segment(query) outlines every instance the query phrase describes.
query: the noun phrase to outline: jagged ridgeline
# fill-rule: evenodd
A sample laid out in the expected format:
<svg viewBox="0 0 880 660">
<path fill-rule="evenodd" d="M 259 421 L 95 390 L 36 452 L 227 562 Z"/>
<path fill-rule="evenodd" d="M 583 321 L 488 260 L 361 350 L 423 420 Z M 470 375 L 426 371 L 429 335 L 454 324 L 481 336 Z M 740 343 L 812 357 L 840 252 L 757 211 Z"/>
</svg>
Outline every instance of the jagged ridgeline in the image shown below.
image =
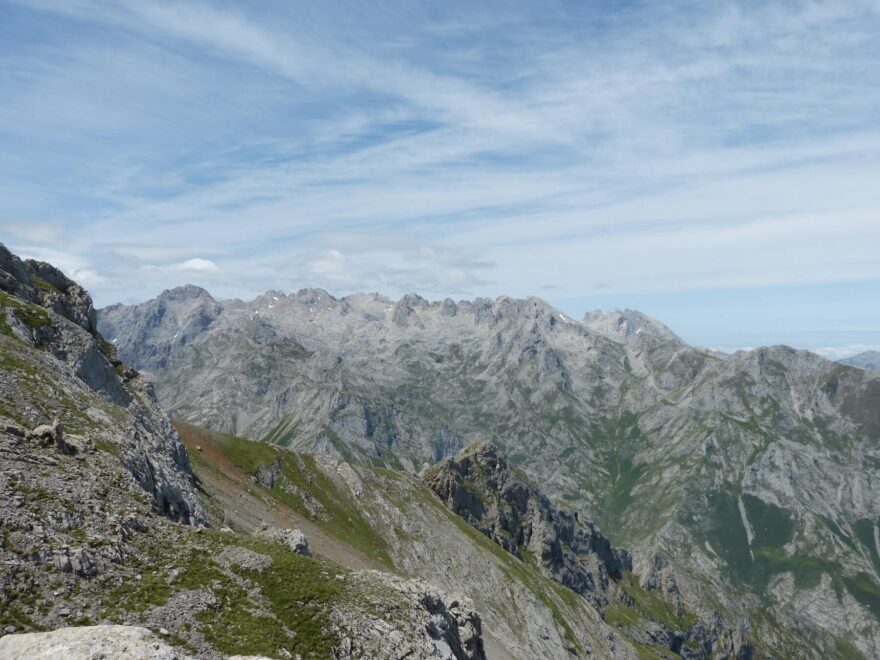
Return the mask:
<svg viewBox="0 0 880 660">
<path fill-rule="evenodd" d="M 418 473 L 476 443 L 491 441 L 528 482 L 539 484 L 548 501 L 591 521 L 613 545 L 628 550 L 633 572 L 607 576 L 614 590 L 636 585 L 677 613 L 692 613 L 706 630 L 717 630 L 731 653 L 805 657 L 875 657 L 880 654 L 880 382 L 873 374 L 783 346 L 725 355 L 689 346 L 662 324 L 632 311 L 587 314 L 582 320 L 569 318 L 538 298 L 429 302 L 412 294 L 396 302 L 373 293 L 336 298 L 322 291 L 269 292 L 251 301 L 217 301 L 205 290 L 190 286 L 166 292 L 141 306 L 112 306 L 99 311 L 98 326 L 126 360 L 151 376 L 161 405 L 175 417 L 213 430 L 326 457 L 359 467 Z M 597 610 L 619 637 L 644 627 L 600 602 Z M 515 541 L 518 565 L 529 566 L 530 543 Z M 495 530 L 493 547 L 511 549 L 502 531 L 517 535 L 503 524 Z M 679 638 L 677 653 L 700 653 Z M 534 568 L 547 579 L 548 566 L 537 556 Z"/>
</svg>

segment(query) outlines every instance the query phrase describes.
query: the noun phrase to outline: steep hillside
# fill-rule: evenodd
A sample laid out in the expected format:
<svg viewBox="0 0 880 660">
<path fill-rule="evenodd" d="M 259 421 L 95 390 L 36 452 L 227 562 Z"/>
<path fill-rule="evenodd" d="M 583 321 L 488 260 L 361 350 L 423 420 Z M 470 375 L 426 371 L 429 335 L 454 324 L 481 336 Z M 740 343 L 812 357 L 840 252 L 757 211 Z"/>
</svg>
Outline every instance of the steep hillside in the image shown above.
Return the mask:
<svg viewBox="0 0 880 660">
<path fill-rule="evenodd" d="M 632 312 L 592 314 L 579 323 L 537 298 L 430 302 L 412 294 L 396 302 L 375 294 L 338 298 L 310 289 L 288 296 L 272 291 L 250 302 L 217 302 L 205 291 L 186 286 L 139 306 L 115 306 L 99 312 L 99 325 L 128 361 L 152 373 L 162 405 L 180 418 L 219 430 L 365 465 L 419 471 L 477 441 L 492 441 L 551 495 L 587 512 L 614 543 L 631 549 L 634 570 L 646 579 L 676 585 L 669 600 L 721 615 L 726 624 L 764 647 L 823 657 L 856 647 L 867 656 L 880 654 L 880 625 L 877 526 L 880 519 L 880 382 L 865 371 L 842 366 L 806 352 L 775 346 L 722 358 L 685 344 L 663 325 Z"/>
<path fill-rule="evenodd" d="M 489 658 L 569 658 L 591 654 L 597 657 L 733 657 L 744 648 L 710 616 L 708 625 L 699 622 L 693 613 L 666 604 L 657 585 L 651 591 L 640 588 L 637 578 L 626 571 L 625 552 L 610 548 L 590 522 L 577 523 L 577 535 L 588 529 L 597 547 L 576 546 L 578 554 L 567 556 L 567 568 L 582 579 L 574 582 L 564 580 L 564 571 L 547 572 L 541 560 L 561 547 L 550 543 L 546 554 L 540 548 L 554 533 L 537 529 L 551 523 L 546 517 L 534 522 L 532 542 L 517 553 L 478 526 L 471 526 L 457 511 L 448 509 L 432 490 L 414 476 L 381 468 L 355 465 L 320 455 L 305 455 L 178 423 L 178 429 L 193 453 L 197 476 L 209 494 L 227 493 L 228 508 L 215 514 L 241 530 L 257 529 L 262 521 L 283 521 L 309 531 L 316 554 L 337 559 L 344 565 L 360 566 L 365 561 L 407 575 L 418 576 L 451 591 L 466 593 L 481 614 L 487 653 Z M 595 572 L 597 580 L 585 589 L 587 571 L 596 571 L 598 561 L 617 556 L 624 560 L 613 575 Z M 424 480 L 429 484 L 444 481 L 435 469 Z M 463 456 L 486 453 L 481 448 L 469 448 Z M 535 490 L 534 497 L 546 503 L 547 499 Z M 488 481 L 496 481 L 488 471 L 483 473 Z"/>
<path fill-rule="evenodd" d="M 149 627 L 162 641 L 155 644 L 178 657 L 216 658 L 232 654 L 259 654 L 271 657 L 336 658 L 392 657 L 484 659 L 480 617 L 465 600 L 448 595 L 428 583 L 372 570 L 348 570 L 330 559 L 301 556 L 283 531 L 269 527 L 257 536 L 203 526 L 223 505 L 198 489 L 184 444 L 154 399 L 150 383 L 116 358 L 114 349 L 96 333 L 91 300 L 83 290 L 47 264 L 21 260 L 0 247 L 0 657 L 32 657 L 63 638 L 66 652 L 55 648 L 53 657 L 70 657 L 75 645 L 79 657 L 95 657 L 99 649 L 122 648 L 107 637 L 130 635 L 140 645 L 150 634 L 130 628 L 87 628 L 47 636 L 27 634 L 60 628 L 114 623 Z"/>
</svg>

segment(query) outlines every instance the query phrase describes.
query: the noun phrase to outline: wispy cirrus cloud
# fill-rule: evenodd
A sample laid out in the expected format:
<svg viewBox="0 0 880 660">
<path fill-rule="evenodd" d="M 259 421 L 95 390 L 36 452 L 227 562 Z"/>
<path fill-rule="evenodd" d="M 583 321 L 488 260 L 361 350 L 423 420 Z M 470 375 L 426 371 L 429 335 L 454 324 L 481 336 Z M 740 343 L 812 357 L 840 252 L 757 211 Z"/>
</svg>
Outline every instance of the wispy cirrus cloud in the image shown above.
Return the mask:
<svg viewBox="0 0 880 660">
<path fill-rule="evenodd" d="M 446 3 L 429 11 L 421 5 L 340 3 L 225 4 L 210 2 L 33 2 L 0 3 L 0 88 L 5 96 L 0 108 L 0 224 L 10 245 L 51 248 L 63 230 L 65 249 L 101 278 L 92 286 L 100 302 L 150 296 L 186 275 L 222 294 L 243 296 L 271 287 L 323 286 L 339 292 L 379 288 L 392 295 L 414 289 L 442 296 L 549 291 L 558 299 L 590 298 L 600 281 L 604 296 L 879 281 L 880 143 L 875 114 L 880 98 L 880 7 L 869 1 L 678 4 L 643 2 L 610 8 L 599 3 Z M 194 254 L 217 268 L 181 268 Z M 30 234 L 14 224 L 29 217 Z"/>
</svg>

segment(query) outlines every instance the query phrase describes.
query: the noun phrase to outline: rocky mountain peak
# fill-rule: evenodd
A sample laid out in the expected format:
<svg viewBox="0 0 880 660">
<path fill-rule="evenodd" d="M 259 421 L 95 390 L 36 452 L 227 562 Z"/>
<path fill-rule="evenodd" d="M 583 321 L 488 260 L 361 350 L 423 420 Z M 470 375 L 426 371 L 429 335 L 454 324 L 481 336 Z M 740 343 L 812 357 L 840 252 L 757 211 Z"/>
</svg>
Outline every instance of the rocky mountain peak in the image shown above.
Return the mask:
<svg viewBox="0 0 880 660">
<path fill-rule="evenodd" d="M 0 243 L 0 289 L 27 302 L 38 304 L 43 307 L 49 309 L 75 323 L 92 334 L 96 334 L 96 313 L 90 295 L 75 282 L 67 277 L 61 270 L 50 264 L 33 260 L 22 260 Z"/>
<path fill-rule="evenodd" d="M 847 358 L 840 360 L 840 363 L 874 372 L 880 372 L 880 351 L 868 350 Z"/>
<path fill-rule="evenodd" d="M 157 297 L 158 300 L 171 303 L 189 301 L 196 299 L 205 299 L 214 302 L 215 300 L 207 290 L 201 287 L 190 284 L 185 285 L 165 290 Z"/>
<path fill-rule="evenodd" d="M 664 324 L 636 310 L 625 309 L 611 311 L 595 310 L 584 315 L 582 322 L 588 329 L 596 333 L 622 343 L 629 343 L 644 335 L 655 337 L 665 340 L 681 342 L 680 338 Z"/>
</svg>

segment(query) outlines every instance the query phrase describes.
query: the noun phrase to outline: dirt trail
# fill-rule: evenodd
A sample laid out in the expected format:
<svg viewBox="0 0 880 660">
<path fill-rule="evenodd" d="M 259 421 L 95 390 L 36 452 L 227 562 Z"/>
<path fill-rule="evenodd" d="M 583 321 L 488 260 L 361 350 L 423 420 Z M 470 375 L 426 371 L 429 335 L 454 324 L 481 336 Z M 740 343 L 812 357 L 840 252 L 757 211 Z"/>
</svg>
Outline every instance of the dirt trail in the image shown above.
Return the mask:
<svg viewBox="0 0 880 660">
<path fill-rule="evenodd" d="M 253 483 L 249 476 L 229 461 L 218 442 L 213 438 L 211 433 L 191 426 L 176 422 L 176 426 L 184 443 L 189 451 L 193 469 L 199 481 L 199 485 L 224 512 L 225 524 L 237 531 L 252 533 L 263 523 L 275 527 L 300 529 L 307 537 L 313 552 L 351 570 L 369 569 L 388 570 L 358 550 L 327 533 L 315 523 L 285 504 L 274 499 L 264 487 Z"/>
</svg>

